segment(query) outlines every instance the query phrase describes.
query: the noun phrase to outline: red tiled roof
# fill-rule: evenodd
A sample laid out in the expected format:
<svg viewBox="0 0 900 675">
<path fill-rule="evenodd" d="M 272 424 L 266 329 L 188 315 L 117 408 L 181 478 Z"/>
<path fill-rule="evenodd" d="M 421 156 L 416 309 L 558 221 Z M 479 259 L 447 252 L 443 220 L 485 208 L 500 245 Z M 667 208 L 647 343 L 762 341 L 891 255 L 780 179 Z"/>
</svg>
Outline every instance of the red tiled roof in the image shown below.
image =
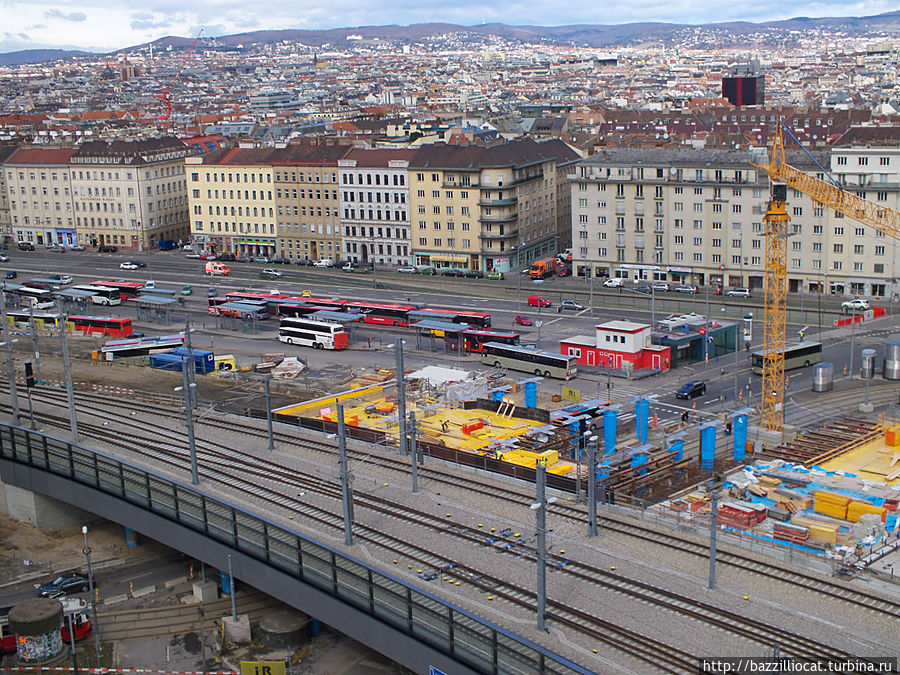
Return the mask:
<svg viewBox="0 0 900 675">
<path fill-rule="evenodd" d="M 71 157 L 77 152 L 77 148 L 19 148 L 6 160 L 5 164 L 10 165 L 68 165 Z"/>
</svg>

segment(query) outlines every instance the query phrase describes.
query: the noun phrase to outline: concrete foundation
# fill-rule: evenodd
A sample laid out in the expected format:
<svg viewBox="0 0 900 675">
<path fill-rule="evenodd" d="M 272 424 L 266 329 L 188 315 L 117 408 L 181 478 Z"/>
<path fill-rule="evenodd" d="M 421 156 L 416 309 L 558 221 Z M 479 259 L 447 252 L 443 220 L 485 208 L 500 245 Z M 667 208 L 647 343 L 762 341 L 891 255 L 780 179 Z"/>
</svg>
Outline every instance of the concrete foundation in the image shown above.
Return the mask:
<svg viewBox="0 0 900 675">
<path fill-rule="evenodd" d="M 199 602 L 209 602 L 218 599 L 218 587 L 216 583 L 212 581 L 208 581 L 206 582 L 193 582 L 193 597 Z"/>
<path fill-rule="evenodd" d="M 225 639 L 231 642 L 241 644 L 245 644 L 251 642 L 251 632 L 249 614 L 238 615 L 236 622 L 230 615 L 222 618 L 224 627 Z"/>
<path fill-rule="evenodd" d="M 19 520 L 30 524 L 44 531 L 56 531 L 70 527 L 93 523 L 99 520 L 95 515 L 46 496 L 0 482 L 0 512 Z"/>
</svg>

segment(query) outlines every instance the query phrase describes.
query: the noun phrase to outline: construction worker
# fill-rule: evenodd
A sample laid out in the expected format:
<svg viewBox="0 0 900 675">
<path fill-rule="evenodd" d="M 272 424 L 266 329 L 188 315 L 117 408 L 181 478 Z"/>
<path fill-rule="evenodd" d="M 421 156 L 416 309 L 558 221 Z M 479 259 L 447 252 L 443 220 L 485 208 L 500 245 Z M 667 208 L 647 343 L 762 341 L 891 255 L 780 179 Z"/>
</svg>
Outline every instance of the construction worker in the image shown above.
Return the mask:
<svg viewBox="0 0 900 675">
<path fill-rule="evenodd" d="M 681 417 L 681 422 L 683 423 L 687 423 L 689 419 L 689 411 L 686 410 L 682 412 Z"/>
<path fill-rule="evenodd" d="M 441 425 L 442 431 L 446 433 L 448 430 L 448 419 L 447 421 L 446 419 L 441 421 Z"/>
</svg>

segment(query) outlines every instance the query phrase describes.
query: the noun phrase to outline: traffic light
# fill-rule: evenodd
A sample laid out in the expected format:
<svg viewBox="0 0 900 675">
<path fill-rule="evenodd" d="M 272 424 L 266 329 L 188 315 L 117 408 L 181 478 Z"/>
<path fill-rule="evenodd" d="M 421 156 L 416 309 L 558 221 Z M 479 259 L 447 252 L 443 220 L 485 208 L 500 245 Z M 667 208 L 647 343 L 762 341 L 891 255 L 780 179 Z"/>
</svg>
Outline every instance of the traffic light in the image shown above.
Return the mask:
<svg viewBox="0 0 900 675">
<path fill-rule="evenodd" d="M 32 361 L 26 361 L 25 364 L 26 386 L 27 388 L 31 388 L 35 386 L 36 382 L 34 375 L 33 366 Z"/>
</svg>

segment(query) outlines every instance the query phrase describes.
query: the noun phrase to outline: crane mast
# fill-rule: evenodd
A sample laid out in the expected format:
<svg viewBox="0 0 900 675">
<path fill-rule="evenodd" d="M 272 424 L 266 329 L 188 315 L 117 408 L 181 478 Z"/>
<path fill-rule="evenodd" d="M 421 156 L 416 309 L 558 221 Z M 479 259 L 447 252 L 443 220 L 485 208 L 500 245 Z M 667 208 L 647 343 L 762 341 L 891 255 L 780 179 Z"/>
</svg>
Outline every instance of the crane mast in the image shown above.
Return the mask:
<svg viewBox="0 0 900 675">
<path fill-rule="evenodd" d="M 760 423 L 765 429 L 778 432 L 783 429 L 785 327 L 786 323 L 787 245 L 789 219 L 786 206 L 787 187 L 803 192 L 815 202 L 829 207 L 838 213 L 854 219 L 894 239 L 900 239 L 900 212 L 866 200 L 858 195 L 845 190 L 836 183 L 829 183 L 789 165 L 785 160 L 783 132 L 784 124 L 780 121 L 773 139 L 766 164 L 750 163 L 768 174 L 771 185 L 771 198 L 764 218 L 766 238 L 764 341 L 762 365 L 762 399 Z"/>
</svg>

